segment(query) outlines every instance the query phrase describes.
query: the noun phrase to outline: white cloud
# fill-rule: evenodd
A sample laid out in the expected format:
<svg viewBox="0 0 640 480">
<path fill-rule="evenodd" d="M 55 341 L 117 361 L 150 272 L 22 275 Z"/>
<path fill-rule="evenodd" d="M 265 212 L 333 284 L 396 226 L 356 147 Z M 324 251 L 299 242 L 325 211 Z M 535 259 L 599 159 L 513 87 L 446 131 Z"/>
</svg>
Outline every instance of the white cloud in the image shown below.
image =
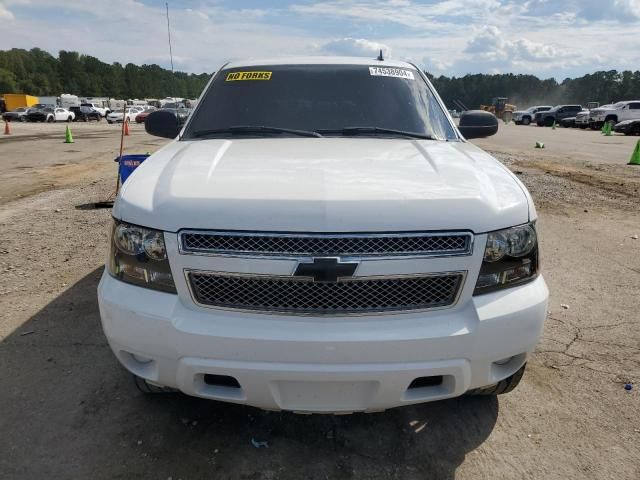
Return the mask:
<svg viewBox="0 0 640 480">
<path fill-rule="evenodd" d="M 0 4 L 0 20 L 5 21 L 9 21 L 14 20 L 14 16 L 12 12 L 8 10 L 8 8 L 1 3 Z"/>
<path fill-rule="evenodd" d="M 385 44 L 365 39 L 346 37 L 328 41 L 319 46 L 319 50 L 324 53 L 334 55 L 357 56 L 377 56 L 381 49 L 385 58 L 391 56 L 391 48 Z"/>
<path fill-rule="evenodd" d="M 521 38 L 512 40 L 511 36 L 507 35 L 498 28 L 494 26 L 488 26 L 481 30 L 482 31 L 470 40 L 465 50 L 465 53 L 473 54 L 490 61 L 510 62 L 525 61 L 540 62 L 545 61 L 556 60 L 567 56 L 568 54 L 560 51 L 552 45 L 534 42 L 525 38 Z"/>
</svg>

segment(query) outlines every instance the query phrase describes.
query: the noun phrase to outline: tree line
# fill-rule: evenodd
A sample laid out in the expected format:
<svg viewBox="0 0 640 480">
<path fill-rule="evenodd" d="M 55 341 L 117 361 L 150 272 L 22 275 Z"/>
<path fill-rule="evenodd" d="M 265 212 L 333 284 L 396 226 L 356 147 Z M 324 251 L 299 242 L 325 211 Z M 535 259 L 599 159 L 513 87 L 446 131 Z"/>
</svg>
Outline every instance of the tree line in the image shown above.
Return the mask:
<svg viewBox="0 0 640 480">
<path fill-rule="evenodd" d="M 197 98 L 210 77 L 210 73 L 192 74 L 171 71 L 154 64 L 138 66 L 131 63 L 124 65 L 117 63 L 107 64 L 94 57 L 71 51 L 62 51 L 55 57 L 39 48 L 29 50 L 15 49 L 0 52 L 0 93 L 25 93 L 39 96 L 44 95 L 58 96 L 62 93 L 78 94 L 84 96 L 105 96 L 113 98 L 162 98 L 169 96 Z M 435 76 L 427 74 L 449 108 L 456 108 L 456 100 L 472 109 L 478 108 L 480 104 L 490 104 L 492 97 L 508 97 L 510 102 L 521 108 L 538 104 L 578 103 L 584 105 L 592 100 L 603 104 L 623 100 L 640 99 L 640 71 L 598 71 L 573 79 L 568 78 L 560 82 L 553 79 L 540 79 L 533 75 L 511 74 L 472 74 L 459 77 Z"/>
<path fill-rule="evenodd" d="M 94 96 L 129 99 L 138 98 L 162 98 L 169 96 L 188 98 L 197 98 L 210 77 L 209 73 L 191 74 L 180 72 L 174 73 L 155 64 L 138 66 L 131 63 L 123 65 L 119 63 L 107 64 L 94 57 L 71 51 L 60 51 L 57 58 L 38 48 L 29 50 L 15 49 L 0 52 L 0 93 L 23 93 L 38 96 L 58 96 L 63 93 L 75 94 L 83 96 Z"/>
<path fill-rule="evenodd" d="M 593 101 L 605 104 L 623 100 L 640 100 L 640 71 L 597 71 L 597 72 L 572 79 L 568 78 L 559 83 L 554 79 L 540 79 L 533 75 L 511 74 L 476 74 L 459 77 L 434 76 L 426 73 L 448 107 L 452 109 L 456 108 L 456 101 L 461 102 L 470 109 L 476 109 L 482 104 L 490 104 L 492 97 L 508 97 L 510 102 L 521 108 L 535 105 L 579 104 L 584 105 Z"/>
</svg>

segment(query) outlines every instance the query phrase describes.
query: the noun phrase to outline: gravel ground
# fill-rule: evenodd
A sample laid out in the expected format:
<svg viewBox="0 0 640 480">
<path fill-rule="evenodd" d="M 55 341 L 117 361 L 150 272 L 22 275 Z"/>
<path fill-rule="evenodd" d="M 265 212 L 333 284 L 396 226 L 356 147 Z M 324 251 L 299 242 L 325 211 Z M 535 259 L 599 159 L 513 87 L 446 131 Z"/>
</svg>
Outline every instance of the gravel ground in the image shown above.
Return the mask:
<svg viewBox="0 0 640 480">
<path fill-rule="evenodd" d="M 99 325 L 96 288 L 105 255 L 109 210 L 84 210 L 76 207 L 108 197 L 113 187 L 117 131 L 105 125 L 91 126 L 76 135 L 75 153 L 60 153 L 60 138 L 55 136 L 31 140 L 2 139 L 0 169 L 0 410 L 0 470 L 2 479 L 82 478 L 171 479 L 227 478 L 234 479 L 364 478 L 401 479 L 635 479 L 640 478 L 640 430 L 638 386 L 628 393 L 623 386 L 640 380 L 640 333 L 637 309 L 640 296 L 640 238 L 640 215 L 637 185 L 640 169 L 617 161 L 566 160 L 564 155 L 540 157 L 533 149 L 512 152 L 506 133 L 482 141 L 483 145 L 517 173 L 530 190 L 538 207 L 544 274 L 551 291 L 550 312 L 541 341 L 519 388 L 500 398 L 462 398 L 368 414 L 341 416 L 311 416 L 264 412 L 251 408 L 206 401 L 173 394 L 150 398 L 141 394 L 110 352 Z M 26 165 L 46 172 L 70 164 L 82 165 L 82 173 L 52 185 L 41 185 Z M 137 130 L 127 140 L 128 151 L 153 150 L 163 143 Z M 269 448 L 254 448 L 251 440 L 268 442 Z"/>
</svg>

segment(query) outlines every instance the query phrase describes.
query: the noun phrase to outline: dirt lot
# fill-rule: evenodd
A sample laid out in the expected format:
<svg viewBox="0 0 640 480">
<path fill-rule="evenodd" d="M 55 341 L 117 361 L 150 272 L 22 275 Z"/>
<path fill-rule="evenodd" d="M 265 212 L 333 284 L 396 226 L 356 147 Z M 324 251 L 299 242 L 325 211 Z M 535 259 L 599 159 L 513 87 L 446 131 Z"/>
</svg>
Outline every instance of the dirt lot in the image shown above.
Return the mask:
<svg viewBox="0 0 640 480">
<path fill-rule="evenodd" d="M 550 311 L 543 338 L 519 388 L 509 395 L 496 398 L 463 398 L 378 413 L 331 417 L 273 413 L 175 395 L 147 398 L 141 394 L 110 352 L 99 325 L 96 290 L 105 254 L 109 210 L 83 210 L 75 207 L 106 198 L 114 188 L 119 128 L 104 125 L 74 125 L 75 144 L 62 144 L 64 125 L 14 125 L 15 136 L 0 139 L 0 479 L 170 478 L 293 479 L 361 478 L 408 479 L 445 478 L 470 479 L 640 479 L 640 386 L 627 393 L 623 386 L 640 380 L 640 320 L 638 316 L 640 272 L 640 167 L 625 166 L 636 139 L 602 136 L 597 132 L 504 125 L 497 136 L 477 142 L 513 169 L 529 188 L 537 203 L 545 276 L 551 291 Z M 147 136 L 138 125 L 127 142 L 128 153 L 153 151 L 165 142 Z M 269 449 L 254 449 L 250 440 L 268 441 Z M 546 141 L 545 151 L 532 148 L 536 140 Z"/>
</svg>

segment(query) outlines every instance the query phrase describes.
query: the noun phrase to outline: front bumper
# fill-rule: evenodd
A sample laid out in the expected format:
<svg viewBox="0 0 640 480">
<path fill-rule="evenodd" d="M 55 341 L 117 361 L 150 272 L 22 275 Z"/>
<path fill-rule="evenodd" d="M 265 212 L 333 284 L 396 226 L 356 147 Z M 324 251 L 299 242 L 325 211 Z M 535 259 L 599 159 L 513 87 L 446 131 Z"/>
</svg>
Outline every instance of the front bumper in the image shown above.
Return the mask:
<svg viewBox="0 0 640 480">
<path fill-rule="evenodd" d="M 377 410 L 458 396 L 470 389 L 494 384 L 517 371 L 533 350 L 541 333 L 547 309 L 548 290 L 542 276 L 523 286 L 471 298 L 458 308 L 390 315 L 351 317 L 294 317 L 219 310 L 186 305 L 179 296 L 136 287 L 116 280 L 105 272 L 98 289 L 102 325 L 110 345 L 118 359 L 129 371 L 154 383 L 178 389 L 189 395 L 255 406 L 266 409 L 332 413 Z M 223 375 L 235 378 L 240 387 L 206 383 L 204 375 Z M 417 377 L 441 377 L 441 384 L 408 388 Z"/>
</svg>

